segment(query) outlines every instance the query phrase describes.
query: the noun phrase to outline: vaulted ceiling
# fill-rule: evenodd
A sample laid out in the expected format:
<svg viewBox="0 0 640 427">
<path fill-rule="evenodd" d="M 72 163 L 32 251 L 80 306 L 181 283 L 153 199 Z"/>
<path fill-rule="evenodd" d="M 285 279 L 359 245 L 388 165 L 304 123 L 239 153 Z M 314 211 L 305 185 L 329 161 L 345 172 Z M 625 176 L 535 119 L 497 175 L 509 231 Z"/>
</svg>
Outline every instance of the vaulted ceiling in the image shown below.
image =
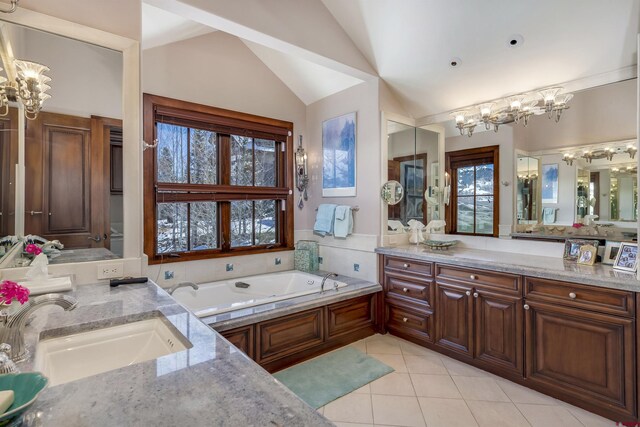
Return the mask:
<svg viewBox="0 0 640 427">
<path fill-rule="evenodd" d="M 421 118 L 475 103 L 537 88 L 630 68 L 637 63 L 637 37 L 640 27 L 640 2 L 636 0 L 486 0 L 480 1 L 458 0 L 287 0 L 243 0 L 231 3 L 195 0 L 144 0 L 172 12 L 184 21 L 177 25 L 171 18 L 143 20 L 143 45 L 148 45 L 152 32 L 155 45 L 186 38 L 193 32 L 217 29 L 235 34 L 306 104 L 356 84 L 371 75 L 377 75 L 385 81 L 412 117 Z M 174 22 L 173 29 L 162 30 L 162 22 Z M 454 57 L 459 62 L 455 68 L 449 65 Z M 520 41 L 515 48 L 508 43 L 513 39 Z"/>
</svg>

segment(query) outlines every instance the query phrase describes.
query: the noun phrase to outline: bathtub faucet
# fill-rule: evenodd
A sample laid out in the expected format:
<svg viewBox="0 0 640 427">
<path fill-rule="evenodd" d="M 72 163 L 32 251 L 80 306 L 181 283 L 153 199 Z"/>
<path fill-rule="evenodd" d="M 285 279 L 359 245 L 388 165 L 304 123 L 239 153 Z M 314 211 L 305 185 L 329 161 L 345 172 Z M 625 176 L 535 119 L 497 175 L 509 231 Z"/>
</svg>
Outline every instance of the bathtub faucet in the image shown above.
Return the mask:
<svg viewBox="0 0 640 427">
<path fill-rule="evenodd" d="M 338 277 L 338 274 L 334 273 L 327 273 L 323 278 L 321 284 L 321 289 L 320 294 L 324 293 L 324 288 L 326 280 L 330 277 Z M 337 287 L 336 288 L 337 290 Z"/>
<path fill-rule="evenodd" d="M 192 282 L 181 282 L 169 288 L 167 292 L 171 295 L 178 289 L 184 287 L 191 287 L 195 290 L 196 290 L 200 289 L 198 285 Z"/>
</svg>

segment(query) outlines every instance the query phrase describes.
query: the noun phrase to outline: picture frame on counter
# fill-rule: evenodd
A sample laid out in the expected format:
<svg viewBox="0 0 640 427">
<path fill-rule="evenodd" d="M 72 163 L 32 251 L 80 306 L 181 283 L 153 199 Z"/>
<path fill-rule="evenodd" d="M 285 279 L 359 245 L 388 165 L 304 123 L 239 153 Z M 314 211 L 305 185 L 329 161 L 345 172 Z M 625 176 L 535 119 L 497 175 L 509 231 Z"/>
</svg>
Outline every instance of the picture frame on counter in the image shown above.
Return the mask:
<svg viewBox="0 0 640 427">
<path fill-rule="evenodd" d="M 613 265 L 615 261 L 620 248 L 622 242 L 614 241 L 607 241 L 605 247 L 604 254 L 602 258 L 602 263 L 608 265 Z"/>
<path fill-rule="evenodd" d="M 597 257 L 597 248 L 592 245 L 584 245 L 580 247 L 577 263 L 583 265 L 594 265 Z"/>
<path fill-rule="evenodd" d="M 613 265 L 614 269 L 623 271 L 632 272 L 636 272 L 638 264 L 638 244 L 636 243 L 621 242 L 616 258 Z"/>
<path fill-rule="evenodd" d="M 580 257 L 581 247 L 588 245 L 595 247 L 597 254 L 597 249 L 599 245 L 599 240 L 570 239 L 565 240 L 565 246 L 564 250 L 563 259 L 567 261 L 577 262 Z"/>
</svg>

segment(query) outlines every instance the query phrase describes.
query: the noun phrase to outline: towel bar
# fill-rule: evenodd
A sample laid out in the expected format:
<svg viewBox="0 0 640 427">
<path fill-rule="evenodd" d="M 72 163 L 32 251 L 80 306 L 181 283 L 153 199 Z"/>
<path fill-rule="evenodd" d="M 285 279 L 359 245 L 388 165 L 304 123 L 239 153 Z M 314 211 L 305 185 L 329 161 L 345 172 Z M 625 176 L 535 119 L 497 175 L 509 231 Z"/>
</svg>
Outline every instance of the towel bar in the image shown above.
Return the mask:
<svg viewBox="0 0 640 427">
<path fill-rule="evenodd" d="M 359 211 L 359 206 L 353 206 L 355 207 L 351 207 L 352 212 L 356 212 Z M 315 211 L 318 211 L 318 208 L 315 208 Z"/>
</svg>

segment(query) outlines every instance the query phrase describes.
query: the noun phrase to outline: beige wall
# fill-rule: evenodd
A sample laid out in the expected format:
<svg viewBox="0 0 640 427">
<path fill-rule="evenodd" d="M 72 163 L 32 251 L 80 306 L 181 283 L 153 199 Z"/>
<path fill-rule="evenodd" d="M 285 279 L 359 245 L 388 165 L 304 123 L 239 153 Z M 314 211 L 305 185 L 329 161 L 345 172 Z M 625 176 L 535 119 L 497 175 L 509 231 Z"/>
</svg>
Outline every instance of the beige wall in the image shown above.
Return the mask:
<svg viewBox="0 0 640 427">
<path fill-rule="evenodd" d="M 19 8 L 24 8 L 55 17 L 126 37 L 135 40 L 141 40 L 141 0 L 57 0 L 53 1 L 47 0 L 20 0 Z M 8 3 L 7 0 L 2 0 L 2 3 Z"/>
<path fill-rule="evenodd" d="M 307 125 L 306 144 L 309 154 L 310 185 L 309 192 L 309 201 L 304 209 L 303 214 L 296 217 L 296 229 L 312 229 L 315 218 L 315 208 L 322 203 L 334 203 L 361 207 L 355 215 L 354 233 L 360 234 L 377 235 L 380 229 L 380 220 L 379 189 L 381 177 L 381 154 L 380 113 L 378 107 L 378 81 L 368 81 L 311 104 L 307 108 L 306 121 Z M 356 179 L 357 193 L 355 197 L 322 198 L 322 121 L 355 111 L 357 115 Z"/>
</svg>

